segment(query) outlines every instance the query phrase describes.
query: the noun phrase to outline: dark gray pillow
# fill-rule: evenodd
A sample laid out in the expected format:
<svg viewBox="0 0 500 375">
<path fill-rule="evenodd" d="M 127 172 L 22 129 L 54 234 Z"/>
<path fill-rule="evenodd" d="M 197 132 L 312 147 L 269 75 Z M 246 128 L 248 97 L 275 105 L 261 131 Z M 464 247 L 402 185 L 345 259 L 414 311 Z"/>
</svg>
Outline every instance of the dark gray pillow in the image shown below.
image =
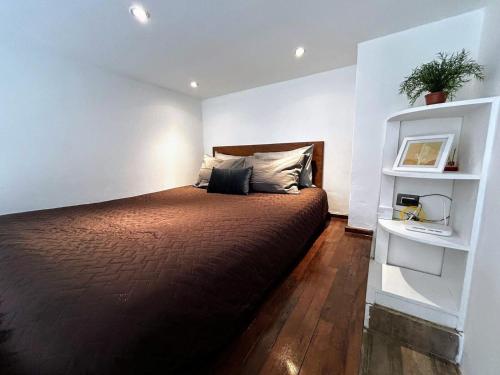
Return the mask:
<svg viewBox="0 0 500 375">
<path fill-rule="evenodd" d="M 294 155 L 305 155 L 305 159 L 304 166 L 300 174 L 299 185 L 303 187 L 310 187 L 313 185 L 312 176 L 312 163 L 313 149 L 314 145 L 312 143 L 311 145 L 288 151 L 276 152 L 267 152 L 255 153 L 254 157 L 258 159 L 275 160 Z"/>
<path fill-rule="evenodd" d="M 193 185 L 201 188 L 209 186 L 208 185 L 213 168 L 220 168 L 225 169 L 240 168 L 244 167 L 245 160 L 244 158 L 224 160 L 212 157 L 208 155 L 204 155 L 204 159 L 200 168 L 198 179 L 198 181 Z"/>
<path fill-rule="evenodd" d="M 214 168 L 211 175 L 207 190 L 208 193 L 237 194 L 242 195 L 247 195 L 249 191 L 250 178 L 252 173 L 252 167 L 247 168 L 240 168 L 228 169 Z"/>
<path fill-rule="evenodd" d="M 253 167 L 253 172 L 250 182 L 252 190 L 259 192 L 282 193 L 288 193 L 295 194 L 299 193 L 298 185 L 299 181 L 299 177 L 302 170 L 305 157 L 303 154 L 298 154 L 275 160 L 259 159 L 255 158 L 249 159 Z"/>
</svg>

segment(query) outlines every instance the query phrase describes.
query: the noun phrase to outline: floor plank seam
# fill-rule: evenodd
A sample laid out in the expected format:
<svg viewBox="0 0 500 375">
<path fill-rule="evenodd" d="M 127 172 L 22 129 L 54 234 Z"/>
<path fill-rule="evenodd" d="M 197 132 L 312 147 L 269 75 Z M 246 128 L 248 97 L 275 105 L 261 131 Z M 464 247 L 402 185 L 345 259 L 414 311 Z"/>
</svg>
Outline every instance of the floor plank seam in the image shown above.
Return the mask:
<svg viewBox="0 0 500 375">
<path fill-rule="evenodd" d="M 300 374 L 357 375 L 363 361 L 361 344 L 363 339 L 364 297 L 367 279 L 369 246 L 371 239 L 367 237 L 345 233 L 345 222 L 337 219 L 331 219 L 326 227 L 288 276 L 277 286 L 260 308 L 249 327 L 228 350 L 218 365 L 214 374 L 261 374 L 265 375 L 282 374 Z"/>
<path fill-rule="evenodd" d="M 301 374 L 303 365 L 308 353 L 312 342 L 316 332 L 320 320 L 318 317 L 318 320 L 317 320 L 312 334 L 307 345 L 307 348 L 303 357 L 301 361 L 299 369 L 298 374 Z"/>
</svg>

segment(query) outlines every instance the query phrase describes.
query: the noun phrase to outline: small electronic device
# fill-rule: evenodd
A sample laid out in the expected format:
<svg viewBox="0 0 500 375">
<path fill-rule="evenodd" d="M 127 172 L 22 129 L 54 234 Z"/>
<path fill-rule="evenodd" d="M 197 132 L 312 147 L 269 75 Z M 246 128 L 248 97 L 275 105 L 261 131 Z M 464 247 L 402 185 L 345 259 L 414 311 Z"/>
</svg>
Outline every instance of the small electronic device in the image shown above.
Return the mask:
<svg viewBox="0 0 500 375">
<path fill-rule="evenodd" d="M 447 215 L 446 205 L 443 199 L 443 220 L 444 224 L 422 221 L 419 220 L 419 216 L 414 215 L 410 216 L 410 220 L 405 222 L 405 228 L 410 231 L 436 235 L 441 236 L 450 236 L 454 233 L 452 227 L 448 225 L 449 223 L 449 214 Z M 412 219 L 415 217 L 417 219 Z"/>
<path fill-rule="evenodd" d="M 409 194 L 405 194 L 397 193 L 396 205 L 403 206 L 418 206 L 420 196 L 416 195 Z"/>
<path fill-rule="evenodd" d="M 418 232 L 437 235 L 442 236 L 451 236 L 453 232 L 452 228 L 450 226 L 441 224 L 412 221 L 405 222 L 405 228 L 410 231 Z"/>
</svg>

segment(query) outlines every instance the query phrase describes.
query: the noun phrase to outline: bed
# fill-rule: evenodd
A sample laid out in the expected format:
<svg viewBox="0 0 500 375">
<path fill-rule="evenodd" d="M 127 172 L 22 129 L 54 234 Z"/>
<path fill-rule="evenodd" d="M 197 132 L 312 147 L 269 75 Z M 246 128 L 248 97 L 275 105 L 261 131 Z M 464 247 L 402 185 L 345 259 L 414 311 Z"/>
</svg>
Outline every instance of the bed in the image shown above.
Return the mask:
<svg viewBox="0 0 500 375">
<path fill-rule="evenodd" d="M 323 143 L 316 141 L 313 165 L 316 188 L 305 188 L 297 195 L 254 193 L 247 196 L 208 194 L 205 190 L 188 186 L 135 197 L 85 205 L 0 216 L 0 342 L 0 373 L 44 374 L 141 373 L 193 373 L 193 366 L 202 363 L 228 342 L 248 320 L 268 291 L 290 268 L 303 253 L 309 241 L 322 226 L 327 214 L 326 194 L 321 188 Z M 300 143 L 293 144 L 216 147 L 214 151 L 244 155 L 260 150 L 284 150 L 300 147 Z"/>
</svg>

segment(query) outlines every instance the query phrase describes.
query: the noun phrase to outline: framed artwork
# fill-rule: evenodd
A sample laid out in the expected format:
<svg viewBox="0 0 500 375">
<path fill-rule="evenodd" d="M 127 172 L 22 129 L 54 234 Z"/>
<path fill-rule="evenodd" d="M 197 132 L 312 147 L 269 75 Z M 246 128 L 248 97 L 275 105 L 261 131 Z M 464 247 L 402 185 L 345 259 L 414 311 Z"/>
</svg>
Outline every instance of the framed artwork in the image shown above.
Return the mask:
<svg viewBox="0 0 500 375">
<path fill-rule="evenodd" d="M 452 147 L 454 138 L 454 134 L 443 134 L 439 135 L 434 135 L 405 137 L 403 140 L 393 167 L 394 170 L 403 171 L 434 172 L 440 173 L 444 171 L 448 156 Z"/>
</svg>

